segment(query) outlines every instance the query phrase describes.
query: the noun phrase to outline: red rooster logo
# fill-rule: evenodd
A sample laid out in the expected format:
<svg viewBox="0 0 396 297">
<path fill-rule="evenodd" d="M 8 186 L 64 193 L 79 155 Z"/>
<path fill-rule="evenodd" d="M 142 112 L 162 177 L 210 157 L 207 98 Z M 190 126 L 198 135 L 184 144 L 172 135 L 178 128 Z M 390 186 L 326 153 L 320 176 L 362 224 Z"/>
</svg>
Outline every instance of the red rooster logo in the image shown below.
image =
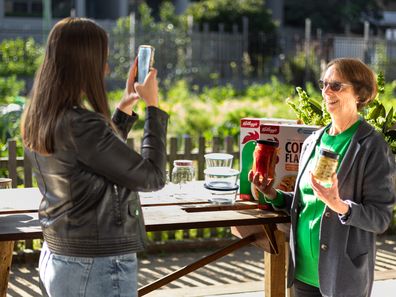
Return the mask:
<svg viewBox="0 0 396 297">
<path fill-rule="evenodd" d="M 251 140 L 255 140 L 259 139 L 259 133 L 256 131 L 252 132 L 249 132 L 248 135 L 246 135 L 243 139 L 242 144 L 244 144 Z"/>
</svg>

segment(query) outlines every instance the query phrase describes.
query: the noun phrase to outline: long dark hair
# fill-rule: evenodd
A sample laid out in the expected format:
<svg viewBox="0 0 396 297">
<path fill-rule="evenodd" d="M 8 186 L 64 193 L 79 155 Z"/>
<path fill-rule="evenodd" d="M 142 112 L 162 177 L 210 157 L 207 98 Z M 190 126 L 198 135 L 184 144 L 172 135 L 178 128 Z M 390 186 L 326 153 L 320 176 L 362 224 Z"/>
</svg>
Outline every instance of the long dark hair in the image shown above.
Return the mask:
<svg viewBox="0 0 396 297">
<path fill-rule="evenodd" d="M 104 79 L 108 53 L 108 38 L 106 32 L 91 20 L 82 18 L 65 18 L 54 26 L 49 35 L 43 63 L 37 71 L 29 102 L 22 118 L 21 128 L 24 145 L 28 148 L 41 154 L 46 155 L 54 153 L 54 143 L 56 128 L 67 110 L 83 104 L 83 98 L 87 100 L 93 110 L 103 115 L 106 120 L 110 122 L 110 110 L 105 89 Z"/>
</svg>

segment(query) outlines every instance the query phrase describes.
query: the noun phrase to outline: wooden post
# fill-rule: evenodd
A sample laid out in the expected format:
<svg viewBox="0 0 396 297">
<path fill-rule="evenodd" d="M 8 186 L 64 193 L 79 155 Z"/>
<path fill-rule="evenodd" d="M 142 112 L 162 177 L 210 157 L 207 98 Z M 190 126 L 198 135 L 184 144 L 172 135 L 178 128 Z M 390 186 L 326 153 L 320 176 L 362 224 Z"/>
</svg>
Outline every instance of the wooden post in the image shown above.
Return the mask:
<svg viewBox="0 0 396 297">
<path fill-rule="evenodd" d="M 198 158 L 197 156 L 198 164 L 198 180 L 204 180 L 204 170 L 206 165 L 204 156 L 206 153 L 206 145 L 205 138 L 202 136 L 200 136 L 198 142 Z"/>
<path fill-rule="evenodd" d="M 9 272 L 11 267 L 12 259 L 12 254 L 14 245 L 14 241 L 0 241 L 0 297 L 6 297 L 7 293 L 8 282 Z M 11 188 L 12 184 L 12 180 L 8 178 L 0 178 L 0 189 Z"/>
<path fill-rule="evenodd" d="M 33 183 L 32 176 L 32 167 L 31 163 L 29 159 L 24 152 L 23 166 L 24 172 L 23 178 L 24 182 L 24 187 L 32 187 Z M 33 250 L 33 240 L 25 240 L 25 250 Z"/>
<path fill-rule="evenodd" d="M 8 139 L 8 176 L 12 181 L 12 187 L 15 188 L 17 187 L 17 152 L 16 141 L 12 139 Z"/>
<path fill-rule="evenodd" d="M 278 249 L 278 253 L 277 255 L 264 252 L 265 275 L 265 297 L 285 297 L 286 289 L 286 279 L 285 246 L 285 236 L 283 232 L 276 230 L 275 235 L 276 240 Z"/>
<path fill-rule="evenodd" d="M 184 153 L 185 159 L 191 160 L 192 159 L 191 155 L 192 147 L 192 140 L 190 136 L 189 135 L 185 135 L 187 136 L 184 136 Z M 183 239 L 189 239 L 190 237 L 190 229 L 185 229 L 181 232 L 183 232 Z M 195 180 L 195 175 L 194 178 Z"/>
<path fill-rule="evenodd" d="M 12 188 L 10 187 L 12 187 L 12 180 L 9 178 L 0 178 L 0 189 Z"/>
</svg>

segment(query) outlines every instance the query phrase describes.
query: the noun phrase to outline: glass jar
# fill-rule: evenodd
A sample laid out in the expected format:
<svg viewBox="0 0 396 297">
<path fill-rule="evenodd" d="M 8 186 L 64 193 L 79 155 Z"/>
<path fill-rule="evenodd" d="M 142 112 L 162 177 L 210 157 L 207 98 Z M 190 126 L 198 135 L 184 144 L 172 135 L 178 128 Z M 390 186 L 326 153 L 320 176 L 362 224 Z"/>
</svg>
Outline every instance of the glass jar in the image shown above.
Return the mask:
<svg viewBox="0 0 396 297">
<path fill-rule="evenodd" d="M 193 165 L 193 161 L 191 160 L 175 160 L 173 163 L 174 166 L 172 171 L 171 180 L 172 183 L 178 185 L 178 188 L 176 192 L 176 196 L 180 196 L 188 194 L 185 188 L 186 184 L 194 180 L 195 172 Z"/>
<path fill-rule="evenodd" d="M 316 162 L 316 164 L 313 173 L 314 177 L 321 182 L 326 183 L 331 183 L 332 181 L 332 176 L 336 171 L 338 165 L 338 161 L 339 155 L 336 153 L 327 149 L 321 148 L 319 152 L 319 156 Z"/>
<path fill-rule="evenodd" d="M 253 153 L 253 165 L 252 170 L 254 174 L 258 172 L 262 177 L 266 177 L 268 181 L 275 178 L 275 168 L 277 161 L 277 156 L 279 144 L 278 142 L 270 140 L 257 140 L 255 149 Z"/>
</svg>

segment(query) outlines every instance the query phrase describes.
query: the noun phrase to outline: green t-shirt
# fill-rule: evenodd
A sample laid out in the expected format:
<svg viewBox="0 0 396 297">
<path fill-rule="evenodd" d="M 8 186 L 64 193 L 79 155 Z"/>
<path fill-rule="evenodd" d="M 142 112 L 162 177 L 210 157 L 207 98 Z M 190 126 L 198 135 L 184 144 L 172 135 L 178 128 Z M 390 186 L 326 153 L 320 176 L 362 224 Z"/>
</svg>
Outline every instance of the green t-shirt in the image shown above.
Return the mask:
<svg viewBox="0 0 396 297">
<path fill-rule="evenodd" d="M 301 198 L 301 210 L 298 218 L 296 240 L 297 245 L 296 252 L 296 270 L 295 277 L 299 280 L 313 286 L 319 287 L 318 263 L 319 261 L 319 242 L 320 224 L 325 205 L 322 201 L 315 197 L 310 182 L 309 172 L 313 171 L 320 148 L 326 148 L 339 154 L 338 168 L 348 148 L 352 138 L 362 120 L 360 119 L 345 131 L 337 135 L 332 136 L 328 134 L 327 129 L 323 134 L 319 146 L 317 146 L 311 156 L 306 168 L 302 174 L 299 186 Z"/>
</svg>

